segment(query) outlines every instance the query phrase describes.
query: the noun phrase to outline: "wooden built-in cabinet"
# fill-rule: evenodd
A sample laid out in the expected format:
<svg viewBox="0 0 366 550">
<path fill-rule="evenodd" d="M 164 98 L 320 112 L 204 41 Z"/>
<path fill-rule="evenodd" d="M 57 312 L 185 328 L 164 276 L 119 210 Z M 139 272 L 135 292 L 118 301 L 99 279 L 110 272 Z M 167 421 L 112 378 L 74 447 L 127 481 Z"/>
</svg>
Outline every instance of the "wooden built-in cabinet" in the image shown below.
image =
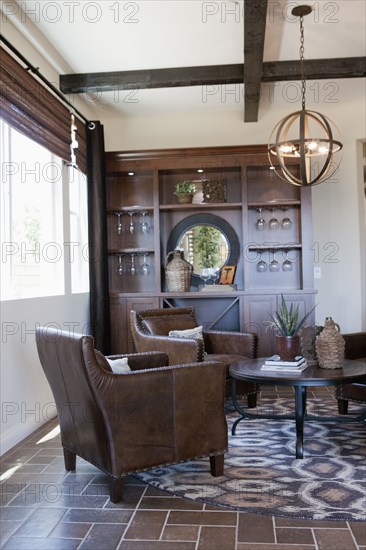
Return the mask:
<svg viewBox="0 0 366 550">
<path fill-rule="evenodd" d="M 134 352 L 129 325 L 129 313 L 131 309 L 137 310 L 164 307 L 195 306 L 198 319 L 206 328 L 257 332 L 260 337 L 259 355 L 269 355 L 275 351 L 273 331 L 267 330 L 268 315 L 275 311 L 283 294 L 287 300 L 298 304 L 301 312 L 309 311 L 314 305 L 315 293 L 313 283 L 311 189 L 294 186 L 281 180 L 270 167 L 266 146 L 181 149 L 128 152 L 111 152 L 106 154 L 107 180 L 107 204 L 109 280 L 112 353 Z M 175 228 L 189 216 L 209 214 L 229 225 L 233 233 L 238 258 L 235 279 L 236 291 L 200 291 L 196 276 L 189 292 L 167 292 L 164 269 Z M 196 193 L 193 204 L 179 204 L 174 193 L 175 184 L 186 179 L 196 180 L 224 181 L 226 186 L 226 202 L 202 202 L 202 193 Z M 261 216 L 266 222 L 265 230 L 259 230 L 255 224 Z M 273 260 L 279 263 L 279 271 L 272 271 L 268 268 Z M 258 271 L 258 263 L 262 259 L 268 267 L 264 272 Z M 278 219 L 278 227 L 269 227 L 271 218 Z"/>
</svg>

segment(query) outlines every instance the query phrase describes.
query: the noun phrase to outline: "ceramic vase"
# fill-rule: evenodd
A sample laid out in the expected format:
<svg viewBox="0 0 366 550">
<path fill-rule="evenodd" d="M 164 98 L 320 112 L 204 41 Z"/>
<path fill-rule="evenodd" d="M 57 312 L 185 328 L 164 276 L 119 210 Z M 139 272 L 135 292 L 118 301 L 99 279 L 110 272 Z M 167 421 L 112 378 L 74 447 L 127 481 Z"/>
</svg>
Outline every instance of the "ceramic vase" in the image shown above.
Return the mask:
<svg viewBox="0 0 366 550">
<path fill-rule="evenodd" d="M 298 354 L 300 342 L 300 338 L 298 335 L 290 336 L 286 336 L 276 335 L 276 345 L 278 354 L 282 360 L 289 361 L 293 361 Z"/>
</svg>

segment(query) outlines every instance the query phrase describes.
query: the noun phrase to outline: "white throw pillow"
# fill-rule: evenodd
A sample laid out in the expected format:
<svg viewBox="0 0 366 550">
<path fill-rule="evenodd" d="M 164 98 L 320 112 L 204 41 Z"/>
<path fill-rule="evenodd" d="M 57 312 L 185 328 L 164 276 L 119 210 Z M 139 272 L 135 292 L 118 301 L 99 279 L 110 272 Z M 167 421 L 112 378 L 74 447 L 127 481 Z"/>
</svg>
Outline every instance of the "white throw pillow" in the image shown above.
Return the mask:
<svg viewBox="0 0 366 550">
<path fill-rule="evenodd" d="M 122 358 L 114 359 L 114 360 L 106 358 L 111 368 L 113 373 L 119 374 L 127 372 L 130 372 L 131 370 L 128 364 L 128 360 L 127 356 Z"/>
<path fill-rule="evenodd" d="M 172 330 L 169 332 L 169 336 L 172 337 L 184 338 L 195 339 L 203 339 L 202 326 L 198 326 L 191 329 L 181 330 Z"/>
</svg>

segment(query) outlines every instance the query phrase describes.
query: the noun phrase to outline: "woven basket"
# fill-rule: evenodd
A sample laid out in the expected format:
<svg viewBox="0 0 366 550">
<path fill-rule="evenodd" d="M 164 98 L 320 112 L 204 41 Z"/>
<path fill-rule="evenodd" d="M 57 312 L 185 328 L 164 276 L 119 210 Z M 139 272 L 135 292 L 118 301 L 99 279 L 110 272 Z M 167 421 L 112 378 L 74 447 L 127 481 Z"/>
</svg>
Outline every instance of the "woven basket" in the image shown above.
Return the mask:
<svg viewBox="0 0 366 550">
<path fill-rule="evenodd" d="M 189 291 L 191 276 L 193 269 L 192 265 L 184 259 L 183 251 L 179 250 L 175 250 L 168 253 L 165 265 L 165 275 L 168 291 L 173 292 L 184 292 Z"/>
<path fill-rule="evenodd" d="M 327 369 L 333 369 L 342 368 L 344 360 L 345 341 L 340 332 L 339 326 L 330 318 L 326 318 L 324 325 L 324 329 L 316 339 L 315 344 L 316 353 L 319 367 Z"/>
</svg>

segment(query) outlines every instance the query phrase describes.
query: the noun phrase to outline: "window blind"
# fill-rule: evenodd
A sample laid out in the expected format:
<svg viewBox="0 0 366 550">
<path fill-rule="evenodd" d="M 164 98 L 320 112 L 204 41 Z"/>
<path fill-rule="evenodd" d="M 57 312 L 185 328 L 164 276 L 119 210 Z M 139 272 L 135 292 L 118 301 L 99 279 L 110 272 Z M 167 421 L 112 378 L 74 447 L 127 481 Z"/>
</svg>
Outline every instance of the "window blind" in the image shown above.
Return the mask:
<svg viewBox="0 0 366 550">
<path fill-rule="evenodd" d="M 69 109 L 49 90 L 42 84 L 32 74 L 0 45 L 0 110 L 2 118 L 13 127 L 49 150 L 67 162 L 71 162 L 71 115 Z M 82 172 L 86 173 L 86 132 L 85 123 L 75 116 L 75 121 L 77 128 L 76 138 L 79 145 L 75 151 L 77 165 Z"/>
</svg>

